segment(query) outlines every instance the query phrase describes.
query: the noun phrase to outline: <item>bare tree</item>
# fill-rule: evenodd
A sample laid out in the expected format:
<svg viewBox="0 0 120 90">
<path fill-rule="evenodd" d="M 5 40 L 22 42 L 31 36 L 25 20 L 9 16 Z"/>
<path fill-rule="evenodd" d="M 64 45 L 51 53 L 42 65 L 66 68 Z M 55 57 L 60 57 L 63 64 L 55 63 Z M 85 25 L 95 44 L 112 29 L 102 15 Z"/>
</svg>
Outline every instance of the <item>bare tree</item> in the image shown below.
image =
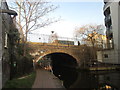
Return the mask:
<svg viewBox="0 0 120 90">
<path fill-rule="evenodd" d="M 79 28 L 78 27 L 75 31 L 75 36 L 78 36 L 76 37 L 82 39 L 80 40 L 85 42 L 83 43 L 85 43 L 89 46 L 92 46 L 93 50 L 92 49 L 93 53 L 94 60 L 96 57 L 95 53 L 96 49 L 96 46 L 98 46 L 98 44 L 103 44 L 102 35 L 104 31 L 104 26 L 102 25 L 87 25 L 83 26 Z"/>
<path fill-rule="evenodd" d="M 94 47 L 96 42 L 101 42 L 97 40 L 99 39 L 100 41 L 99 37 L 100 39 L 103 34 L 104 30 L 104 26 L 102 25 L 86 25 L 79 28 L 76 28 L 75 32 L 75 36 L 78 36 L 76 37 L 82 39 L 80 40 L 86 42 L 87 41 L 91 42 L 88 44 L 92 44 L 90 45 Z"/>
<path fill-rule="evenodd" d="M 57 7 L 48 2 L 45 2 L 45 0 L 40 0 L 36 1 L 32 0 L 33 1 L 29 0 L 15 0 L 14 4 L 11 5 L 12 9 L 16 10 L 17 13 L 18 11 L 18 15 L 17 24 L 19 29 L 21 33 L 23 33 L 22 37 L 24 40 L 23 39 L 24 43 L 24 56 L 26 53 L 26 45 L 28 34 L 29 33 L 42 27 L 46 26 L 50 24 L 59 21 L 57 20 L 52 19 L 54 18 L 49 18 L 47 15 L 51 12 L 55 10 Z"/>
</svg>

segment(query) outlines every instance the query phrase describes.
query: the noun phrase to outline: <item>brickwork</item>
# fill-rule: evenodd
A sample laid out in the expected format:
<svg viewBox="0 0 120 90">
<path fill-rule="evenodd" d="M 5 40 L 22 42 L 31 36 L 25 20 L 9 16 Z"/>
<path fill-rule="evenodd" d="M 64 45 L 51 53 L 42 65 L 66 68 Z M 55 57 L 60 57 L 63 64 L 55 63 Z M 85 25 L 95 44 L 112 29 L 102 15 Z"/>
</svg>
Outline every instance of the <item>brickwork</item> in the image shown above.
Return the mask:
<svg viewBox="0 0 120 90">
<path fill-rule="evenodd" d="M 36 62 L 42 58 L 43 57 L 49 54 L 56 53 L 64 53 L 69 55 L 76 59 L 77 62 L 80 67 L 81 63 L 83 63 L 83 59 L 86 58 L 83 56 L 87 55 L 84 53 L 86 53 L 86 49 L 85 46 L 77 46 L 73 45 L 69 46 L 63 45 L 52 45 L 46 44 L 44 45 L 39 45 L 39 50 L 37 47 L 35 51 L 30 54 L 34 55 L 33 54 L 35 55 L 35 60 Z"/>
</svg>

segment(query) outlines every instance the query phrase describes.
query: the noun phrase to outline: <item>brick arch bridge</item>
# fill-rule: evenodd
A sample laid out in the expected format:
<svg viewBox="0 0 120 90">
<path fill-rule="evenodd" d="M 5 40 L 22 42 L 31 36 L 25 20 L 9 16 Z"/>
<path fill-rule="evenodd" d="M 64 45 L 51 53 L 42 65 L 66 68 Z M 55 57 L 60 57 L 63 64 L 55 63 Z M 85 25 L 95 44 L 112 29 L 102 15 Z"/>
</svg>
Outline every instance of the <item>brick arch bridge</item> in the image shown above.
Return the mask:
<svg viewBox="0 0 120 90">
<path fill-rule="evenodd" d="M 46 44 L 42 45 L 39 45 L 39 49 L 38 47 L 37 50 L 36 49 L 34 53 L 30 53 L 35 56 L 34 61 L 37 62 L 43 57 L 50 54 L 55 53 L 61 53 L 69 55 L 73 57 L 76 61 L 79 66 L 81 65 L 84 60 L 83 61 L 85 54 L 85 50 L 84 46 L 69 45 L 53 45 Z"/>
</svg>

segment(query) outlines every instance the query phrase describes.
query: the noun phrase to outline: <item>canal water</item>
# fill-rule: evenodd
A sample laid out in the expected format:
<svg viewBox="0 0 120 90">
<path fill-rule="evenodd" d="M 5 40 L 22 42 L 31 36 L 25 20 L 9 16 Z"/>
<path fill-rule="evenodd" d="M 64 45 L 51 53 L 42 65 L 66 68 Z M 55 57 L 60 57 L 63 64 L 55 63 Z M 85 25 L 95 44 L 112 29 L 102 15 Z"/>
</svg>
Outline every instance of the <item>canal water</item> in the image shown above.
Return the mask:
<svg viewBox="0 0 120 90">
<path fill-rule="evenodd" d="M 80 70 L 78 71 L 74 69 L 69 69 L 65 68 L 67 69 L 64 68 L 64 71 L 62 68 L 62 72 L 59 78 L 62 80 L 63 80 L 63 84 L 66 88 L 70 89 L 68 88 L 79 88 L 79 90 L 87 89 L 88 90 L 120 90 L 120 71 L 80 71 Z"/>
<path fill-rule="evenodd" d="M 97 72 L 93 71 L 95 72 L 91 71 L 79 71 L 78 74 L 78 76 L 75 82 L 69 87 L 74 88 L 89 88 L 91 90 L 120 90 L 120 72 L 118 71 L 95 71 Z"/>
</svg>

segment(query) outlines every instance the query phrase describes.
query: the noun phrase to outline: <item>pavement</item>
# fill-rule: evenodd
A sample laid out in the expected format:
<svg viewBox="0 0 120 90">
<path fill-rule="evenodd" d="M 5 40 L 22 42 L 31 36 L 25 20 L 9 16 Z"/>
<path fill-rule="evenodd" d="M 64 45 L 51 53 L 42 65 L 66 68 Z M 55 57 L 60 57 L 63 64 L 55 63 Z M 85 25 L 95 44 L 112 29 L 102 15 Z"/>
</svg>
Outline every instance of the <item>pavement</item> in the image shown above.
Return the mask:
<svg viewBox="0 0 120 90">
<path fill-rule="evenodd" d="M 64 88 L 63 84 L 62 86 L 62 81 L 60 81 L 57 77 L 56 78 L 52 72 L 42 69 L 37 69 L 36 72 L 36 78 L 34 83 L 32 87 L 33 88 Z"/>
</svg>

